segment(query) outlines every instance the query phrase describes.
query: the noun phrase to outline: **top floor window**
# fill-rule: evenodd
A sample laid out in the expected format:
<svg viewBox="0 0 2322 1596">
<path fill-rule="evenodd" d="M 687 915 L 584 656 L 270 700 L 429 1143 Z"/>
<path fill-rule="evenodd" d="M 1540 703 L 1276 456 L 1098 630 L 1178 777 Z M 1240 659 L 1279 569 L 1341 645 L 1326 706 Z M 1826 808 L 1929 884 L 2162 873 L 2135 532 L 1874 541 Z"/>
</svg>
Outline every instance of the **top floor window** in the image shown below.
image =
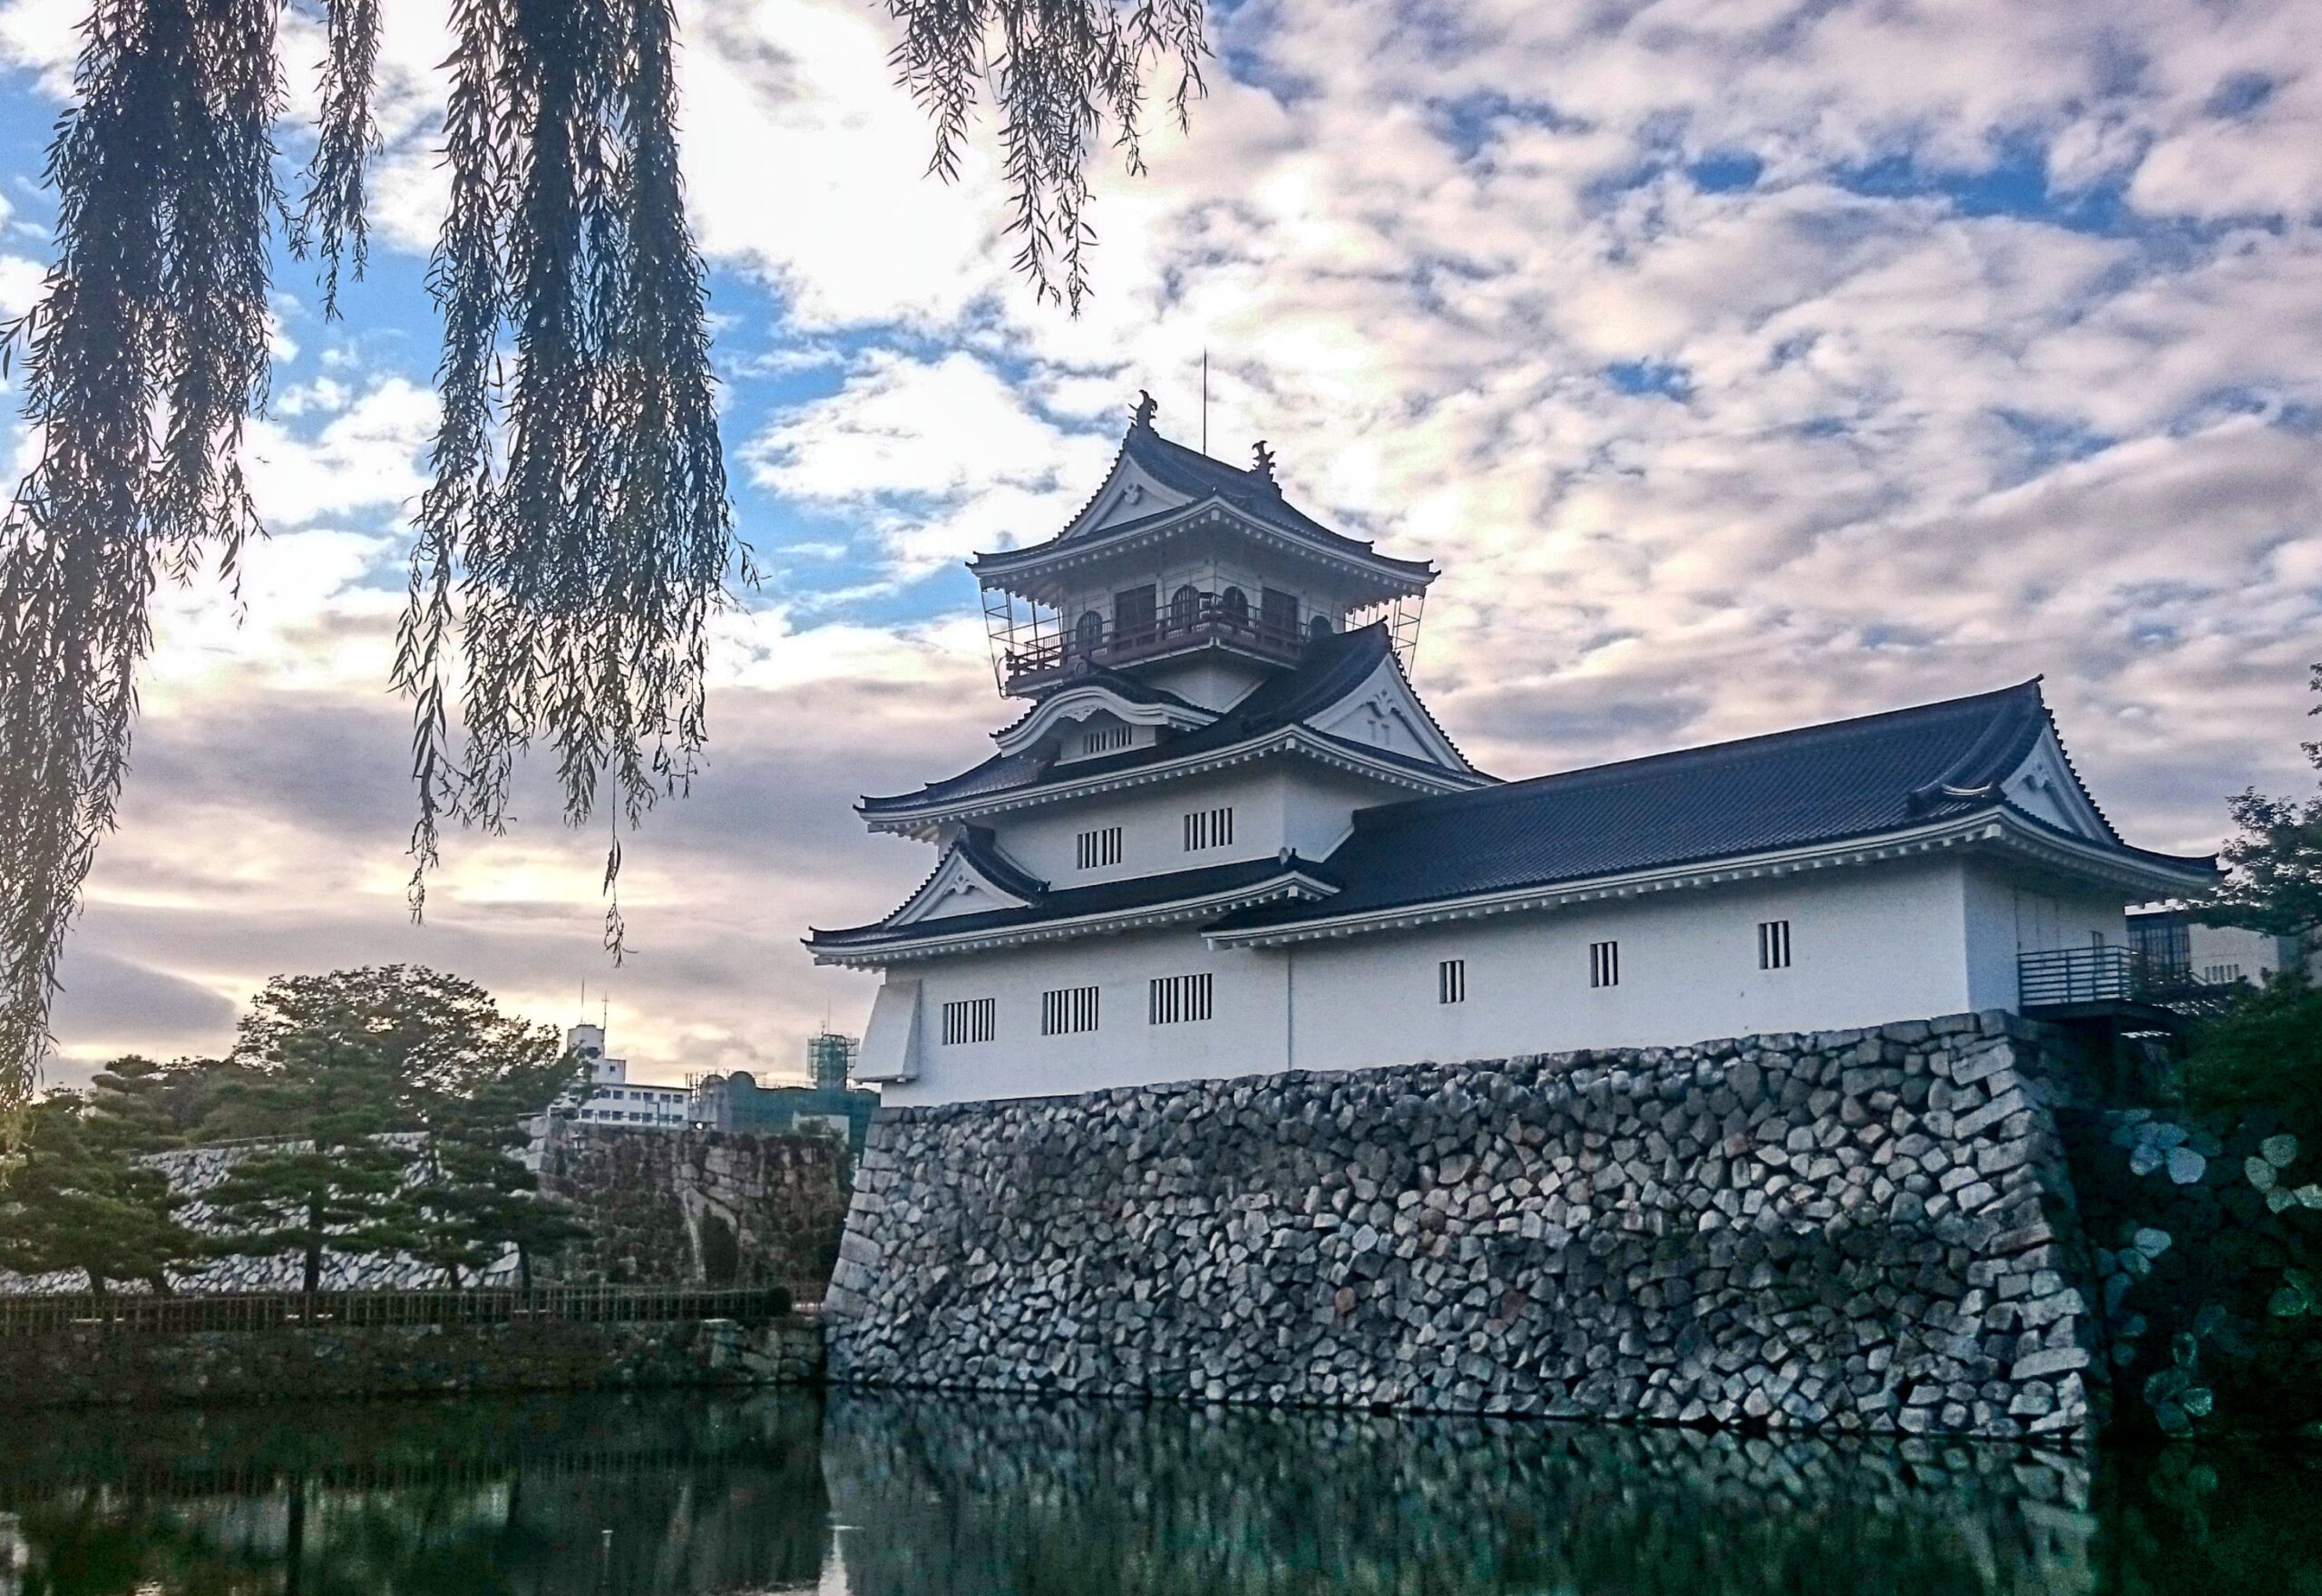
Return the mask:
<svg viewBox="0 0 2322 1596">
<path fill-rule="evenodd" d="M 1150 642 L 1156 629 L 1156 588 L 1148 585 L 1118 591 L 1114 600 L 1115 647 Z"/>
<path fill-rule="evenodd" d="M 1260 624 L 1262 632 L 1268 637 L 1277 638 L 1295 638 L 1299 629 L 1299 603 L 1294 595 L 1278 589 L 1267 588 L 1262 590 Z"/>
</svg>

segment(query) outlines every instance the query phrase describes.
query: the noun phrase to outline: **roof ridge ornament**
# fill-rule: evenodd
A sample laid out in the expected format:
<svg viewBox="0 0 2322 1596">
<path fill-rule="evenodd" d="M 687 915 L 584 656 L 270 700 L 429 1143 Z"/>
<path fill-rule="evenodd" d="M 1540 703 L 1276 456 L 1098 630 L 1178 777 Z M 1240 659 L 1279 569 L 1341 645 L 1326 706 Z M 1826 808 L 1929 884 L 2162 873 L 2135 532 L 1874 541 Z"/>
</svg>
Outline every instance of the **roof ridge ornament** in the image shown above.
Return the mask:
<svg viewBox="0 0 2322 1596">
<path fill-rule="evenodd" d="M 1158 409 L 1157 403 L 1148 391 L 1140 389 L 1132 414 L 1132 429 L 1154 430 L 1154 420 Z"/>
<path fill-rule="evenodd" d="M 1254 448 L 1254 473 L 1276 494 L 1280 494 L 1281 489 L 1275 475 L 1275 459 L 1265 440 L 1259 440 Z"/>
</svg>

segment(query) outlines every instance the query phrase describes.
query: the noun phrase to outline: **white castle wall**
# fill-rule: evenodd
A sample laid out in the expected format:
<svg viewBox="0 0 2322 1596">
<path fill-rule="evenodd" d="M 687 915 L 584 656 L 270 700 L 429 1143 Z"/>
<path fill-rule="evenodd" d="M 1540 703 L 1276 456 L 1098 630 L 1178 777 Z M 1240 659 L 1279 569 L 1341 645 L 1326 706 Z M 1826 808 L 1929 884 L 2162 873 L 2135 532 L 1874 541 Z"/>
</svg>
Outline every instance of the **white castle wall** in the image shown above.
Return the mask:
<svg viewBox="0 0 2322 1596">
<path fill-rule="evenodd" d="M 897 1106 L 1061 1094 L 1293 1068 L 1346 1068 L 1597 1047 L 1667 1046 L 1704 1036 L 1852 1029 L 1923 1015 L 2015 1007 L 2018 951 L 2126 939 L 2119 904 L 2044 893 L 2039 884 L 1947 858 L 1859 868 L 1267 949 L 1211 949 L 1195 928 L 1081 939 L 898 967 L 897 978 L 920 981 L 919 1079 L 886 1088 Z M 1147 1024 L 1146 983 L 1156 976 L 1211 973 L 1215 1006 L 1212 1020 L 1161 1027 Z M 1054 1037 L 1038 1034 L 1043 991 L 1093 983 L 1101 989 L 1098 1031 Z M 948 1000 L 994 998 L 998 1032 L 990 1043 L 943 1046 L 940 1007 Z M 1777 918 L 1790 922 L 1792 967 L 1770 972 L 1757 968 L 1756 925 Z M 1600 990 L 1589 986 L 1589 944 L 1619 942 L 1621 983 Z M 1438 1002 L 1438 964 L 1450 958 L 1467 961 L 1465 1002 Z"/>
</svg>

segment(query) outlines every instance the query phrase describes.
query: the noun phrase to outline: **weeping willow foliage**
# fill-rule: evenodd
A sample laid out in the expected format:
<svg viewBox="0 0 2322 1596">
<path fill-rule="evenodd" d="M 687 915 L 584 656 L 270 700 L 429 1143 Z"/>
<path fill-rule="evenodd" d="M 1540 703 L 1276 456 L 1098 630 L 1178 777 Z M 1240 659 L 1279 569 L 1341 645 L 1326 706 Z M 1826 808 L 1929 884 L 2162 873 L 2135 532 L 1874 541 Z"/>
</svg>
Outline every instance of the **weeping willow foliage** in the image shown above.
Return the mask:
<svg viewBox="0 0 2322 1596">
<path fill-rule="evenodd" d="M 620 835 L 660 797 L 686 790 L 704 749 L 705 632 L 731 580 L 756 575 L 733 529 L 719 438 L 702 267 L 686 223 L 678 161 L 674 0 L 454 0 L 442 144 L 452 194 L 428 278 L 443 323 L 441 403 L 392 676 L 414 710 L 411 910 L 418 914 L 447 824 L 502 830 L 514 764 L 538 743 L 552 754 L 569 823 L 609 819 L 606 941 L 620 952 Z M 213 567 L 229 581 L 257 522 L 239 461 L 243 425 L 266 398 L 273 244 L 318 259 L 324 308 L 336 315 L 343 274 L 362 275 L 382 0 L 316 0 L 327 42 L 314 149 L 295 205 L 284 193 L 275 138 L 286 95 L 278 0 L 89 0 L 71 108 L 58 126 L 45 173 L 57 200 L 55 258 L 38 304 L 10 338 L 38 456 L 0 522 L 0 1131 L 37 1077 L 58 957 L 98 842 L 116 818 L 157 587 Z M 1017 266 L 1039 296 L 1078 307 L 1087 288 L 1088 162 L 1107 133 L 1136 171 L 1147 75 L 1174 71 L 1168 103 L 1183 122 L 1205 49 L 1200 0 L 886 0 L 902 30 L 893 66 L 933 122 L 932 173 L 956 176 L 980 96 L 989 95 L 1011 195 Z"/>
</svg>

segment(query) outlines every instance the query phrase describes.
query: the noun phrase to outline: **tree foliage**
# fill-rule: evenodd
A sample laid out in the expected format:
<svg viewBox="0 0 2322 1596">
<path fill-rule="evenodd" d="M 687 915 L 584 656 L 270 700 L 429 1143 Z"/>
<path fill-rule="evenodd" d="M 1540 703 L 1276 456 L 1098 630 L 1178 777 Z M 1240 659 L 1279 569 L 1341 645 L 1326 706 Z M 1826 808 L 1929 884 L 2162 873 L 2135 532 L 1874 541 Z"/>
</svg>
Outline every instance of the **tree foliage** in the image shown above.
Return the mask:
<svg viewBox="0 0 2322 1596">
<path fill-rule="evenodd" d="M 705 625 L 749 558 L 734 537 L 719 445 L 702 269 L 686 224 L 678 157 L 674 0 L 455 0 L 442 143 L 452 194 L 429 280 L 444 321 L 441 408 L 393 673 L 414 712 L 413 913 L 419 913 L 446 822 L 501 829 L 513 761 L 537 742 L 554 754 L 570 822 L 588 822 L 611 788 L 606 940 L 620 953 L 619 829 L 689 783 L 704 744 Z M 38 457 L 0 525 L 0 1114 L 21 1108 L 38 1067 L 57 957 L 98 842 L 116 816 L 156 588 L 211 563 L 230 575 L 256 521 L 239 459 L 243 424 L 267 391 L 273 229 L 322 261 L 322 302 L 335 311 L 342 271 L 361 272 L 380 0 L 322 0 L 328 42 L 315 151 L 295 211 L 282 195 L 275 134 L 285 95 L 276 0 L 88 0 L 72 103 L 52 145 L 47 177 L 58 200 L 54 262 L 16 345 Z M 1146 75 L 1173 61 L 1177 117 L 1200 88 L 1200 0 L 888 0 L 902 32 L 893 68 L 934 120 L 933 171 L 954 173 L 980 90 L 997 110 L 1020 268 L 1040 293 L 1078 304 L 1087 286 L 1088 161 L 1107 128 L 1136 170 Z"/>
<path fill-rule="evenodd" d="M 2229 801 L 2237 831 L 2220 853 L 2228 872 L 2224 884 L 2202 910 L 2202 918 L 2211 923 L 2234 925 L 2309 942 L 2322 932 L 2322 795 L 2304 800 L 2268 797 L 2252 789 Z M 2322 741 L 2303 744 L 2308 758 L 2322 770 Z M 2322 694 L 2322 664 L 2313 667 L 2313 688 Z M 2308 713 L 2322 715 L 2322 704 Z"/>
<path fill-rule="evenodd" d="M 2242 990 L 2224 1014 L 2204 1024 L 2194 1038 L 2186 1073 L 2187 1094 L 2195 1106 L 2233 1114 L 2254 1105 L 2273 1108 L 2304 1134 L 2322 1134 L 2322 988 L 2298 971 L 2283 971 L 2260 986 Z"/>
<path fill-rule="evenodd" d="M 223 1233 L 218 1250 L 248 1256 L 298 1255 L 306 1290 L 318 1289 L 328 1256 L 406 1252 L 442 1268 L 455 1281 L 494 1262 L 520 1231 L 530 1242 L 550 1240 L 556 1213 L 512 1217 L 510 1205 L 532 1199 L 532 1179 L 515 1155 L 525 1140 L 519 1122 L 544 1109 L 572 1080 L 577 1066 L 552 1032 L 507 1015 L 475 984 L 423 968 L 399 965 L 274 978 L 241 1021 L 232 1061 L 240 1073 L 220 1089 L 220 1115 L 244 1133 L 282 1137 L 281 1143 L 240 1158 L 202 1200 Z"/>
<path fill-rule="evenodd" d="M 31 1110 L 16 1169 L 0 1201 L 0 1268 L 33 1274 L 83 1270 L 90 1289 L 102 1294 L 112 1284 L 135 1282 L 158 1291 L 169 1289 L 168 1270 L 198 1255 L 201 1244 L 175 1217 L 183 1204 L 161 1173 L 138 1159 L 159 1143 L 161 1121 L 131 1103 L 100 1101 L 105 1093 L 54 1095 Z"/>
</svg>

